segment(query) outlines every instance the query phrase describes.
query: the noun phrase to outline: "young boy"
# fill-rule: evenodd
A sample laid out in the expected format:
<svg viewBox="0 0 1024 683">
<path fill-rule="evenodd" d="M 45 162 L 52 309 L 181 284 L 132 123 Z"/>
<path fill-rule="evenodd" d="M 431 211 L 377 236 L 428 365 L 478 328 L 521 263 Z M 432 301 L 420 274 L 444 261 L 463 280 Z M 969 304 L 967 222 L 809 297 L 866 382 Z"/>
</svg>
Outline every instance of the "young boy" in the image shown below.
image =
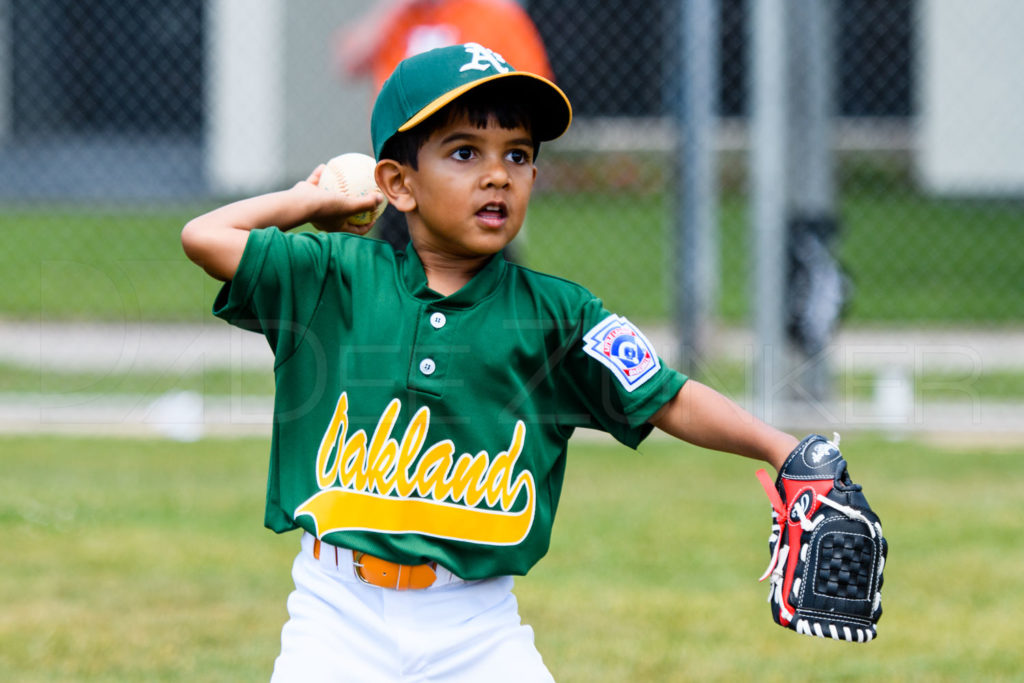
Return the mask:
<svg viewBox="0 0 1024 683">
<path fill-rule="evenodd" d="M 274 679 L 285 681 L 386 680 L 551 681 L 528 626 L 520 623 L 510 577 L 525 574 L 546 552 L 563 479 L 568 439 L 578 426 L 602 429 L 634 448 L 656 427 L 693 444 L 763 460 L 778 469 L 798 442 L 746 413 L 723 396 L 663 365 L 647 339 L 628 321 L 605 310 L 600 300 L 578 285 L 509 263 L 497 255 L 514 239 L 524 220 L 537 170 L 534 163 L 541 142 L 561 136 L 572 119 L 564 93 L 544 78 L 513 70 L 499 55 L 475 43 L 434 50 L 401 62 L 376 100 L 371 125 L 378 187 L 408 221 L 412 242 L 403 254 L 384 243 L 346 233 L 345 217 L 372 207 L 379 198 L 349 199 L 316 188 L 320 170 L 288 190 L 247 199 L 196 217 L 181 235 L 188 257 L 224 283 L 213 312 L 230 323 L 265 335 L 275 354 L 276 395 L 265 523 L 273 531 L 303 530 Z M 287 230 L 311 222 L 326 232 L 292 234 Z"/>
</svg>

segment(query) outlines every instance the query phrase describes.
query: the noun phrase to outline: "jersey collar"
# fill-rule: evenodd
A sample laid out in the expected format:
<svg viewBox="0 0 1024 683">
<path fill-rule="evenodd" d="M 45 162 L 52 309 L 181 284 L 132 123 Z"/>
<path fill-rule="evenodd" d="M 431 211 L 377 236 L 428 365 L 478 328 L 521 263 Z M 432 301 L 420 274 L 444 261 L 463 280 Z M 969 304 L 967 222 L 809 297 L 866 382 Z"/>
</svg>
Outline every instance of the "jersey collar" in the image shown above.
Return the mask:
<svg viewBox="0 0 1024 683">
<path fill-rule="evenodd" d="M 422 263 L 411 242 L 405 252 L 405 258 L 400 260 L 401 277 L 408 292 L 418 300 L 437 303 L 449 308 L 467 308 L 474 305 L 495 291 L 507 268 L 507 262 L 502 254 L 495 255 L 480 272 L 475 275 L 468 283 L 455 293 L 446 297 L 429 288 Z"/>
</svg>

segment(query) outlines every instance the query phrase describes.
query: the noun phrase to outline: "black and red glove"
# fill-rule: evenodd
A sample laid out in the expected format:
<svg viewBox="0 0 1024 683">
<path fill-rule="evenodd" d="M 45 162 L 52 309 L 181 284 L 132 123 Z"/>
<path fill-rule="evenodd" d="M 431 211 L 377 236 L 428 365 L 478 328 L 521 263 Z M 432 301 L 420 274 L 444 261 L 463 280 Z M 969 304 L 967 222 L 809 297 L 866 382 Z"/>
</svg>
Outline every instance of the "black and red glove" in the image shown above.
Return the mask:
<svg viewBox="0 0 1024 683">
<path fill-rule="evenodd" d="M 838 434 L 832 442 L 819 435 L 810 435 L 800 442 L 784 463 L 774 483 L 764 469 L 756 473 L 771 501 L 773 522 L 769 545 L 771 561 L 761 580 L 771 578 L 769 601 L 774 622 L 803 634 L 866 643 L 876 636 L 876 624 L 881 615 L 881 590 L 887 545 L 878 516 L 873 512 L 859 486 L 852 482 L 847 471 L 847 464 L 838 447 Z"/>
</svg>

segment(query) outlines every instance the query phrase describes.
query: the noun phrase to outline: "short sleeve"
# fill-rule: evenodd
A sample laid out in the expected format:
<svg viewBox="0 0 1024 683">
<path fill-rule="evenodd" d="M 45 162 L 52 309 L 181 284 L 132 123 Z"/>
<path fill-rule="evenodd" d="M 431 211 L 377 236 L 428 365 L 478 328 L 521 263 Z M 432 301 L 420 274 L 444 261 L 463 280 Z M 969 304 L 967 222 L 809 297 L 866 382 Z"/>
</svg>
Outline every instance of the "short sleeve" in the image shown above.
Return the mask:
<svg viewBox="0 0 1024 683">
<path fill-rule="evenodd" d="M 611 313 L 596 298 L 585 304 L 576 337 L 567 351 L 565 367 L 576 396 L 600 427 L 628 446 L 635 447 L 654 429 L 647 421 L 678 392 L 688 378 L 665 364 L 642 331 L 625 318 Z"/>
<path fill-rule="evenodd" d="M 316 310 L 322 294 L 330 259 L 330 245 L 323 235 L 311 233 L 282 233 L 277 227 L 251 231 L 234 278 L 223 286 L 215 300 L 213 314 L 238 327 L 264 334 L 279 360 L 293 350 Z"/>
</svg>

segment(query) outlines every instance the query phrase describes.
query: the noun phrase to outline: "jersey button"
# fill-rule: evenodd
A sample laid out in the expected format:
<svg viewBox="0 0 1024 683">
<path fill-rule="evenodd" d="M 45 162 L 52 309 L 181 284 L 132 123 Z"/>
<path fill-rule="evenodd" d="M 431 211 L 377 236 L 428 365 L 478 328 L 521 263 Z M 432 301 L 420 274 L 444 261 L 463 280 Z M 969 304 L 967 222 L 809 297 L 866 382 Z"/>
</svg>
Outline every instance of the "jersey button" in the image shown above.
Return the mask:
<svg viewBox="0 0 1024 683">
<path fill-rule="evenodd" d="M 433 359 L 429 358 L 425 358 L 420 362 L 419 367 L 422 374 L 428 376 L 433 374 L 436 369 L 436 365 Z"/>
<path fill-rule="evenodd" d="M 430 323 L 435 329 L 439 329 L 443 327 L 446 323 L 446 317 L 443 313 L 439 312 L 434 312 L 429 319 Z"/>
</svg>

